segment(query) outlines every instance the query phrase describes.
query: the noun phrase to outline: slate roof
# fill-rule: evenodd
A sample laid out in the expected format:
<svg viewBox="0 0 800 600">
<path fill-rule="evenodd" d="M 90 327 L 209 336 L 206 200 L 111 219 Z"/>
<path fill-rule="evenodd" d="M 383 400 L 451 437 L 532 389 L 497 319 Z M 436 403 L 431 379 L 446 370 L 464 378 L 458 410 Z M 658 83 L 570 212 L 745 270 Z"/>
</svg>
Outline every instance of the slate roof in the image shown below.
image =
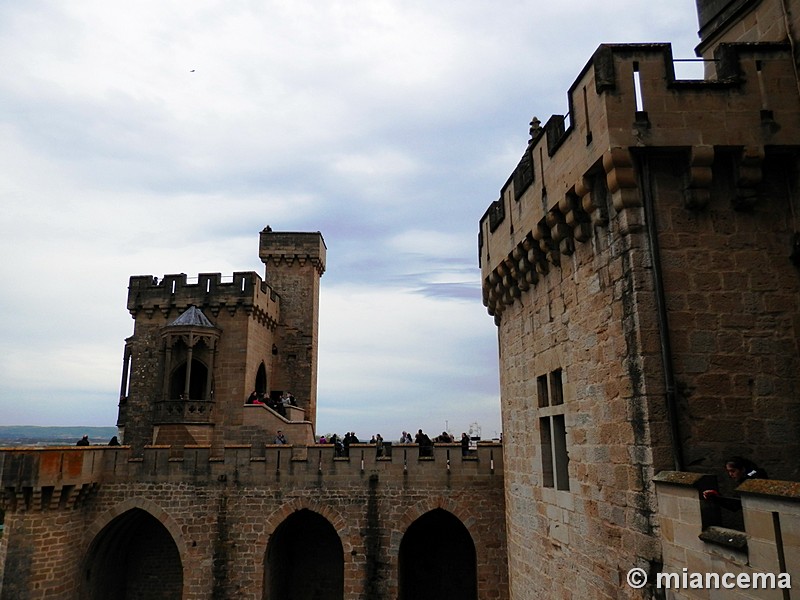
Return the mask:
<svg viewBox="0 0 800 600">
<path fill-rule="evenodd" d="M 200 309 L 195 306 L 191 306 L 173 321 L 166 326 L 169 327 L 184 327 L 188 326 L 197 327 L 216 328 L 203 313 Z"/>
</svg>

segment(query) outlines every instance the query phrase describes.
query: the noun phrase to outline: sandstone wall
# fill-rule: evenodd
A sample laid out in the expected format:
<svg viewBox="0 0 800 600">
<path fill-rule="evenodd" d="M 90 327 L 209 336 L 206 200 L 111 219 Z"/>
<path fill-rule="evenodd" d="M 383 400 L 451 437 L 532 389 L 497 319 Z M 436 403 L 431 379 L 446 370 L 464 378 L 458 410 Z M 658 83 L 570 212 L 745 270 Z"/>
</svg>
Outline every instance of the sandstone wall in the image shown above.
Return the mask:
<svg viewBox="0 0 800 600">
<path fill-rule="evenodd" d="M 269 448 L 260 456 L 248 446 L 227 447 L 222 455 L 212 456 L 210 447 L 189 448 L 176 458 L 169 448 L 146 448 L 141 458 L 131 456 L 129 448 L 75 448 L 34 451 L 10 450 L 0 453 L 5 498 L 8 547 L 7 566 L 27 565 L 4 571 L 2 598 L 71 598 L 92 582 L 92 569 L 102 565 L 102 554 L 134 537 L 119 524 L 126 516 L 142 511 L 164 526 L 181 559 L 183 599 L 218 598 L 263 598 L 265 560 L 272 534 L 291 516 L 304 509 L 320 515 L 333 527 L 344 551 L 344 598 L 371 600 L 397 598 L 400 546 L 409 527 L 429 511 L 443 508 L 463 525 L 475 546 L 478 599 L 504 599 L 508 597 L 505 543 L 501 446 L 482 445 L 475 456 L 462 460 L 459 444 L 437 447 L 432 458 L 419 457 L 416 445 L 394 447 L 391 457 L 377 458 L 374 445 L 351 446 L 350 458 L 335 458 L 333 447 Z M 448 554 L 447 539 L 436 551 Z M 163 544 L 154 543 L 153 552 L 164 551 Z"/>
<path fill-rule="evenodd" d="M 601 46 L 568 91 L 569 117 L 554 115 L 542 127 L 534 120 L 530 142 L 515 170 L 481 221 L 479 244 L 484 302 L 498 327 L 504 438 L 508 541 L 512 599 L 577 596 L 598 598 L 641 597 L 650 592 L 627 587 L 623 577 L 632 566 L 656 573 L 661 561 L 660 534 L 652 476 L 674 464 L 707 471 L 721 468 L 726 454 L 744 453 L 767 465 L 777 477 L 796 478 L 800 417 L 796 409 L 800 300 L 794 243 L 798 158 L 794 145 L 800 130 L 800 107 L 789 45 L 759 44 L 724 47 L 716 66 L 723 81 L 685 82 L 675 80 L 668 47 L 657 45 Z"/>
</svg>

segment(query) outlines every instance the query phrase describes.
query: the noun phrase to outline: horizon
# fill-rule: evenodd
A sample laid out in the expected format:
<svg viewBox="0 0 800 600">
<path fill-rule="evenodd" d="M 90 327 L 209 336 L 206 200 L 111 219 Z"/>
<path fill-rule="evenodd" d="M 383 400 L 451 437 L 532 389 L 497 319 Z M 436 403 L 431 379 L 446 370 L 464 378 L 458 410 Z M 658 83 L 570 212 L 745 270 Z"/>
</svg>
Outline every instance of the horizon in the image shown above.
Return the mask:
<svg viewBox="0 0 800 600">
<path fill-rule="evenodd" d="M 35 0 L 0 5 L 0 47 L 9 67 L 0 73 L 0 88 L 7 110 L 0 114 L 3 203 L 0 276 L 14 287 L 0 299 L 0 350 L 7 359 L 0 366 L 0 423 L 103 425 L 116 422 L 124 341 L 133 331 L 125 306 L 130 275 L 249 271 L 264 272 L 258 257 L 258 233 L 266 224 L 282 231 L 321 231 L 329 253 L 320 293 L 317 430 L 398 436 L 404 430 L 464 432 L 476 421 L 493 438 L 501 432 L 497 330 L 482 303 L 476 241 L 479 221 L 515 167 L 528 141 L 530 119 L 567 111 L 567 91 L 600 43 L 671 42 L 675 58 L 693 58 L 698 39 L 695 0 L 676 0 L 666 5 L 620 0 L 611 19 L 605 6 L 581 0 L 565 5 L 497 5 L 469 0 L 453 5 L 388 0 L 333 7 L 304 3 L 243 6 L 213 3 L 178 12 L 152 0 L 131 7 L 104 2 L 54 5 Z"/>
</svg>

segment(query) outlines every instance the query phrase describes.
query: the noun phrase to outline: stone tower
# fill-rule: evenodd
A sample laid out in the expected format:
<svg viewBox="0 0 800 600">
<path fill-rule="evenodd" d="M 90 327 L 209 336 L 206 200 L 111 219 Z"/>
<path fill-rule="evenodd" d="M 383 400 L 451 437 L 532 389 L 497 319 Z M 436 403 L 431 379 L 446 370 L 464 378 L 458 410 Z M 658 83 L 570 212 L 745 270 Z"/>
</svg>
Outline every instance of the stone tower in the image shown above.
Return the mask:
<svg viewBox="0 0 800 600">
<path fill-rule="evenodd" d="M 279 428 L 295 443 L 313 441 L 316 401 L 317 330 L 320 276 L 324 270 L 325 247 L 320 233 L 277 233 L 268 228 L 261 233 L 261 255 L 267 264 L 267 282 L 254 272 L 236 272 L 228 282 L 218 273 L 202 273 L 191 283 L 185 274 L 167 275 L 160 280 L 150 275 L 130 277 L 128 309 L 134 319 L 134 334 L 126 341 L 118 423 L 125 442 L 138 450 L 149 444 L 224 446 L 233 443 L 262 443 L 271 441 Z M 252 391 L 274 398 L 289 390 L 296 396 L 297 404 L 281 414 L 262 405 L 245 404 Z"/>
<path fill-rule="evenodd" d="M 800 413 L 796 399 L 800 383 L 800 247 L 798 191 L 800 120 L 793 15 L 800 15 L 800 1 L 698 1 L 705 79 L 684 81 L 677 77 L 669 44 L 600 45 L 567 92 L 569 116 L 552 115 L 541 128 L 534 121 L 523 156 L 480 221 L 479 249 L 484 303 L 498 328 L 511 598 L 520 599 L 550 597 L 653 598 L 619 585 L 619 573 L 635 565 L 649 573 L 695 566 L 697 556 L 726 551 L 700 542 L 679 560 L 661 544 L 697 540 L 702 530 L 662 528 L 657 510 L 676 508 L 657 499 L 653 479 L 661 470 L 719 475 L 727 457 L 739 454 L 752 458 L 774 478 L 796 480 L 800 472 Z M 698 491 L 689 486 L 682 493 L 699 509 Z M 750 563 L 742 553 L 735 568 Z M 710 518 L 704 527 L 720 526 Z"/>
<path fill-rule="evenodd" d="M 272 351 L 276 369 L 274 388 L 289 391 L 297 398 L 298 405 L 305 410 L 307 419 L 316 424 L 316 402 L 320 279 L 325 270 L 326 247 L 320 232 L 307 233 L 275 232 L 268 227 L 261 232 L 259 256 L 265 265 L 265 282 L 279 295 L 281 307 L 278 332 Z"/>
<path fill-rule="evenodd" d="M 257 273 L 211 274 L 131 277 L 127 306 L 134 319 L 134 334 L 126 341 L 119 418 L 124 445 L 0 448 L 0 600 L 155 598 L 163 600 L 251 599 L 400 600 L 508 600 L 504 515 L 502 445 L 487 441 L 465 452 L 457 443 L 436 443 L 431 452 L 420 452 L 418 444 L 350 444 L 348 449 L 314 442 L 319 294 L 326 249 L 320 233 L 277 233 L 268 228 L 261 232 L 260 255 L 267 267 L 264 280 Z M 296 396 L 297 406 L 272 405 L 269 400 L 289 390 Z M 290 443 L 275 443 L 276 428 L 285 433 Z M 267 402 L 248 402 L 254 390 Z"/>
</svg>

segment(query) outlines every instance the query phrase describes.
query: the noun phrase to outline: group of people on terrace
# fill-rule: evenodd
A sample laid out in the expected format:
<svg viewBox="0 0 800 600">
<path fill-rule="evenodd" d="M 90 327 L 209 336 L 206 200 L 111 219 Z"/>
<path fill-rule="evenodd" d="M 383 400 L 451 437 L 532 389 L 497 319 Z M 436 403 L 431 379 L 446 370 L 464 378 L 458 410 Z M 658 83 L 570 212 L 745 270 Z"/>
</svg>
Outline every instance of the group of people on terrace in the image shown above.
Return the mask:
<svg viewBox="0 0 800 600">
<path fill-rule="evenodd" d="M 91 444 L 88 434 L 85 434 L 77 441 L 76 446 L 90 446 Z M 117 436 L 113 436 L 108 443 L 108 446 L 119 446 L 121 445 L 119 441 Z"/>
<path fill-rule="evenodd" d="M 254 389 L 246 401 L 246 404 L 265 405 L 269 408 L 278 412 L 282 417 L 287 417 L 287 406 L 297 406 L 297 402 L 294 396 L 289 392 L 282 392 L 279 398 L 268 395 L 263 392 L 258 392 Z"/>
<path fill-rule="evenodd" d="M 417 444 L 419 448 L 419 456 L 432 458 L 434 443 L 455 443 L 455 437 L 444 430 L 440 435 L 432 439 L 420 429 L 413 438 L 410 432 L 402 431 L 398 444 Z M 348 431 L 342 439 L 335 433 L 329 436 L 319 436 L 318 444 L 330 444 L 334 445 L 336 457 L 345 457 L 349 456 L 350 445 L 361 443 L 355 432 Z M 381 457 L 387 454 L 386 450 L 391 444 L 385 441 L 380 433 L 373 435 L 368 443 L 376 447 L 376 456 Z M 470 437 L 463 432 L 460 441 L 462 456 L 468 456 L 470 452 Z"/>
</svg>

